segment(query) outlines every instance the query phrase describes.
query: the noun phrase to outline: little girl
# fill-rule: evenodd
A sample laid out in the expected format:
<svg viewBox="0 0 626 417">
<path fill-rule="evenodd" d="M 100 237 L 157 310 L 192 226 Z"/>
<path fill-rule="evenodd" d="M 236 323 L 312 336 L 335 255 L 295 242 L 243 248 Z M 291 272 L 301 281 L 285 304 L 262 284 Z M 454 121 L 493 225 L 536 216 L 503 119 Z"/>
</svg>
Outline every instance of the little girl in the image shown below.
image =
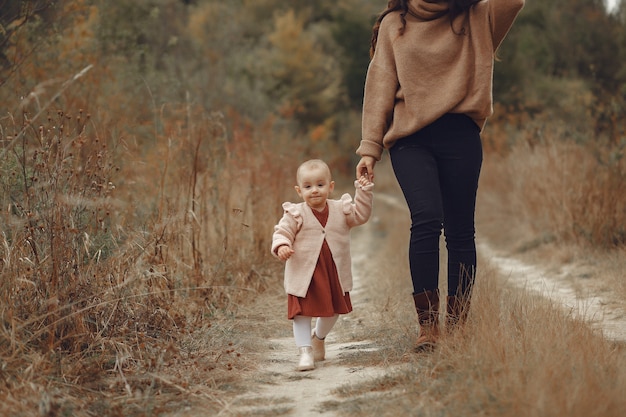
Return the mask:
<svg viewBox="0 0 626 417">
<path fill-rule="evenodd" d="M 297 170 L 297 183 L 295 190 L 304 202 L 295 204 L 288 202 L 283 203 L 284 214 L 274 229 L 271 251 L 273 255 L 285 262 L 284 284 L 288 297 L 288 318 L 293 320 L 294 338 L 300 354 L 298 370 L 303 371 L 315 369 L 314 360 L 323 361 L 325 356 L 324 340 L 338 319 L 339 314 L 345 314 L 353 311 L 349 294 L 353 284 L 352 280 L 350 250 L 350 228 L 366 223 L 370 216 L 373 202 L 372 189 L 374 185 L 365 175 L 355 181 L 356 192 L 354 202 L 349 194 L 343 194 L 340 200 L 328 200 L 334 188 L 329 167 L 321 160 L 315 159 L 304 162 Z M 311 333 L 311 317 L 317 317 L 315 328 Z"/>
</svg>

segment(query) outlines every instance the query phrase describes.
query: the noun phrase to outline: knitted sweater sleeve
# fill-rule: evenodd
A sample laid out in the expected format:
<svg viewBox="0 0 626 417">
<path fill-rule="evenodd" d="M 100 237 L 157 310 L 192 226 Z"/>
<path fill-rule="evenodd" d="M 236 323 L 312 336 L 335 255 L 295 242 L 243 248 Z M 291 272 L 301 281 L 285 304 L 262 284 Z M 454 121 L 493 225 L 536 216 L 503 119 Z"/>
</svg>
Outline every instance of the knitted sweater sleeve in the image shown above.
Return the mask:
<svg viewBox="0 0 626 417">
<path fill-rule="evenodd" d="M 392 42 L 398 35 L 398 25 L 394 24 L 393 15 L 388 15 L 381 23 L 379 30 L 375 53 L 370 62 L 367 73 L 364 90 L 362 129 L 362 139 L 359 147 L 356 152 L 359 156 L 371 156 L 380 161 L 383 151 L 383 145 L 382 141 L 392 119 L 395 101 L 395 95 L 399 86 Z"/>
<path fill-rule="evenodd" d="M 489 8 L 489 14 L 494 50 L 498 48 L 513 24 L 514 21 L 520 11 L 524 7 L 525 0 L 488 0 Z"/>
</svg>

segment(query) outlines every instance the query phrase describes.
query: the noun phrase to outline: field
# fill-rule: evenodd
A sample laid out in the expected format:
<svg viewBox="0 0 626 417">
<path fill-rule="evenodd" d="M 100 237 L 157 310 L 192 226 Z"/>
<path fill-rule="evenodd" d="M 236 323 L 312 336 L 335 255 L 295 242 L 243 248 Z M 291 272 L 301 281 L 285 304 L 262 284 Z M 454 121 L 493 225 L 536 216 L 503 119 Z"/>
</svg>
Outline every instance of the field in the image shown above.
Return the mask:
<svg viewBox="0 0 626 417">
<path fill-rule="evenodd" d="M 281 214 L 281 202 L 295 200 L 295 169 L 302 160 L 318 156 L 328 161 L 337 182 L 336 196 L 350 191 L 360 133 L 360 100 L 372 16 L 381 4 L 370 0 L 318 1 L 314 5 L 270 0 L 243 2 L 158 0 L 154 2 L 32 1 L 2 3 L 0 10 L 0 387 L 0 416 L 86 416 L 317 415 L 334 415 L 515 416 L 520 415 L 617 416 L 625 409 L 626 371 L 624 343 L 601 335 L 603 320 L 623 327 L 626 295 L 626 123 L 623 18 L 598 11 L 596 1 L 577 0 L 575 23 L 559 1 L 529 3 L 503 45 L 496 69 L 495 111 L 482 135 L 485 155 L 477 208 L 478 284 L 467 327 L 444 340 L 434 354 L 418 355 L 411 350 L 417 330 L 406 263 L 407 211 L 386 159 L 377 168 L 374 217 L 352 234 L 358 289 L 353 293 L 355 311 L 341 319 L 329 341 L 329 360 L 311 373 L 296 373 L 291 366 L 296 359 L 282 285 L 283 265 L 269 254 L 272 229 Z M 539 295 L 512 277 L 525 272 L 507 270 L 501 260 L 532 267 L 558 284 Z M 565 307 L 549 294 L 566 287 L 573 291 L 577 306 Z M 597 42 L 564 49 L 562 38 L 577 39 L 581 33 Z M 604 317 L 588 316 L 590 299 L 597 300 Z"/>
</svg>

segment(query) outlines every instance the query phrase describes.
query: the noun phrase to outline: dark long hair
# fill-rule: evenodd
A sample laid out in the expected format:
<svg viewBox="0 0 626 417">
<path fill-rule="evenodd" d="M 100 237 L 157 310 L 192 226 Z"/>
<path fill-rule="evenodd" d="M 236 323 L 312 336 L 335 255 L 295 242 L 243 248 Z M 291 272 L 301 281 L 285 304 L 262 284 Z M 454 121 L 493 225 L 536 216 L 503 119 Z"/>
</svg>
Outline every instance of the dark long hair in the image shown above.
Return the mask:
<svg viewBox="0 0 626 417">
<path fill-rule="evenodd" d="M 380 25 L 384 17 L 388 14 L 395 11 L 400 11 L 400 15 L 402 26 L 400 29 L 400 34 L 403 35 L 406 25 L 406 16 L 409 12 L 408 7 L 409 0 L 388 0 L 387 7 L 384 11 L 380 13 L 376 20 L 372 30 L 372 34 L 370 48 L 370 58 L 373 57 L 377 42 Z M 441 2 L 447 2 L 449 6 L 448 12 L 451 26 L 454 19 L 467 10 L 473 5 L 482 0 L 438 0 Z M 460 35 L 465 33 L 463 29 L 461 32 L 454 32 Z"/>
</svg>

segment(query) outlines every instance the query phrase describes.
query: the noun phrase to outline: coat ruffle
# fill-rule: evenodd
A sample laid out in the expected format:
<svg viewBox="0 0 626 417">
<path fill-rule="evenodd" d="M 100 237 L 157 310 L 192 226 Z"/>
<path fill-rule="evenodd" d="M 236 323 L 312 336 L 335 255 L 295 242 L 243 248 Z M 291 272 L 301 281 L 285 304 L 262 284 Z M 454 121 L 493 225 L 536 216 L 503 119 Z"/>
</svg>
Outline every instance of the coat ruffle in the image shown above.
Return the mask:
<svg viewBox="0 0 626 417">
<path fill-rule="evenodd" d="M 282 205 L 284 212 L 289 214 L 296 220 L 298 227 L 300 227 L 302 223 L 303 219 L 302 218 L 302 214 L 298 206 L 298 204 L 295 204 L 291 202 L 284 202 Z"/>
</svg>

